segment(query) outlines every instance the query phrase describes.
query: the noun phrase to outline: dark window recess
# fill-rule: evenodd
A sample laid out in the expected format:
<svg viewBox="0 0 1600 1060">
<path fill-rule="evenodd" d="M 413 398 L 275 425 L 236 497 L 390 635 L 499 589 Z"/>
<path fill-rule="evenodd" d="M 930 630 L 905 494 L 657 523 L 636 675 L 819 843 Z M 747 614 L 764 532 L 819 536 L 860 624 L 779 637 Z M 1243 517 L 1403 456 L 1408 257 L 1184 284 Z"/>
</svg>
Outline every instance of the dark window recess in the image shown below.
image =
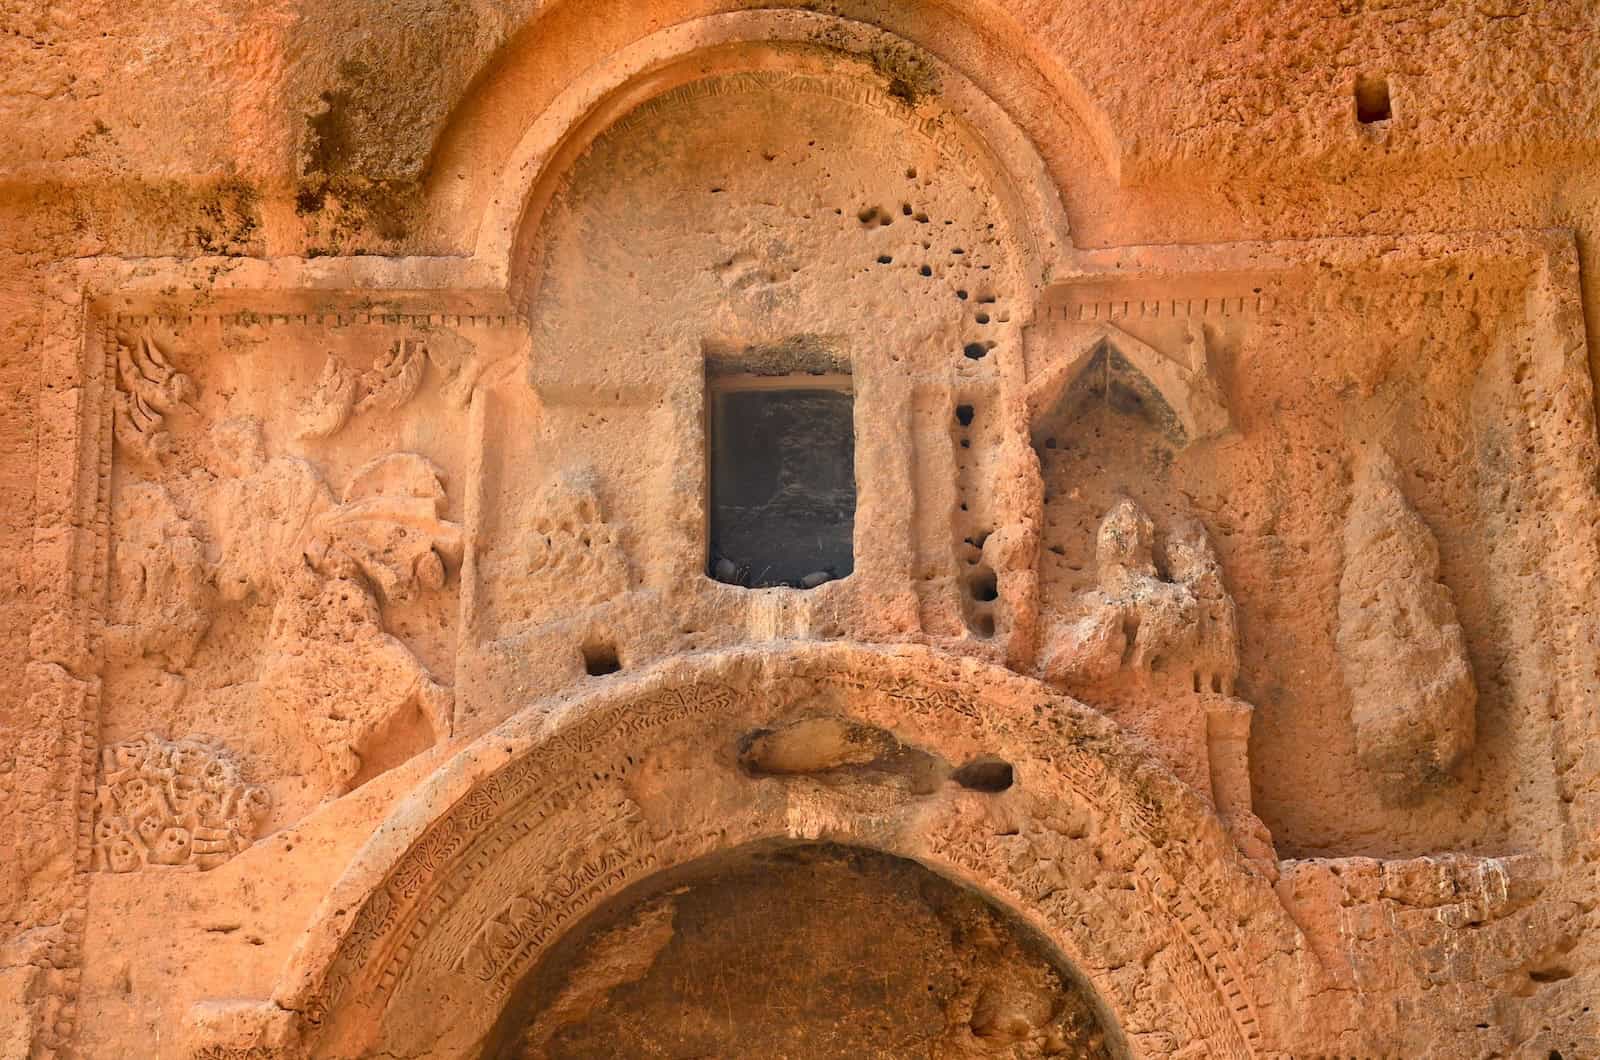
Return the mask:
<svg viewBox="0 0 1600 1060">
<path fill-rule="evenodd" d="M 1372 124 L 1390 120 L 1392 116 L 1389 84 L 1386 79 L 1379 77 L 1360 76 L 1357 80 L 1355 87 L 1355 101 L 1358 121 L 1363 124 Z"/>
<path fill-rule="evenodd" d="M 714 382 L 708 397 L 710 404 L 711 486 L 709 575 L 717 580 L 752 587 L 789 586 L 808 589 L 848 575 L 853 571 L 853 526 L 855 507 L 853 399 L 844 387 L 821 387 L 797 377 L 794 388 L 776 385 L 770 377 L 748 388 L 727 380 Z"/>
<path fill-rule="evenodd" d="M 592 642 L 584 644 L 581 650 L 584 660 L 586 672 L 592 676 L 603 676 L 619 672 L 622 668 L 619 656 L 614 645 L 608 642 Z"/>
</svg>

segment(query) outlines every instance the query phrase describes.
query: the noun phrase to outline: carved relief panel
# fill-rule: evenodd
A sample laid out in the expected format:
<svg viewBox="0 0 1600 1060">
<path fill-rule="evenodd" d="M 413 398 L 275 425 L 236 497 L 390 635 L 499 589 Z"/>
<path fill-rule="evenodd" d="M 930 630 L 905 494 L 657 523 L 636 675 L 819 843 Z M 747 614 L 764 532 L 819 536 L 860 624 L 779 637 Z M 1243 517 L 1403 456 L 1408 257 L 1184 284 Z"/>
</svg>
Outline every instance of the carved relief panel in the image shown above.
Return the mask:
<svg viewBox="0 0 1600 1060">
<path fill-rule="evenodd" d="M 228 742 L 227 771 L 253 783 L 249 814 L 226 826 L 204 811 L 185 816 L 166 796 L 159 811 L 127 807 L 126 782 L 150 788 L 149 778 L 108 784 L 102 799 L 103 856 L 121 872 L 141 826 L 192 832 L 197 863 L 216 856 L 207 843 L 236 844 L 238 835 L 276 828 L 451 734 L 455 722 L 454 671 L 466 543 L 467 479 L 478 455 L 467 439 L 474 391 L 516 359 L 522 330 L 514 318 L 482 314 L 265 313 L 253 310 L 179 317 L 121 315 L 108 330 L 109 355 L 116 375 L 104 738 L 115 743 L 151 729 L 177 737 L 213 732 Z M 150 846 L 145 863 L 183 863 Z"/>
<path fill-rule="evenodd" d="M 1029 430 L 1044 481 L 1040 547 L 1041 673 L 1171 750 L 1217 730 L 1218 716 L 1184 718 L 1170 687 L 1231 693 L 1255 708 L 1250 762 L 1257 811 L 1272 824 L 1282 850 L 1414 855 L 1443 847 L 1488 852 L 1542 847 L 1549 835 L 1528 826 L 1550 810 L 1549 787 L 1519 785 L 1520 755 L 1548 764 L 1555 734 L 1503 676 L 1510 657 L 1529 664 L 1542 648 L 1507 635 L 1533 602 L 1517 603 L 1505 559 L 1529 527 L 1530 503 L 1488 485 L 1534 474 L 1534 438 L 1521 412 L 1532 376 L 1525 350 L 1538 336 L 1525 307 L 1558 305 L 1567 273 L 1559 240 L 1513 234 L 1459 242 L 1444 250 L 1420 240 L 1391 248 L 1381 262 L 1367 240 L 1170 250 L 1151 266 L 1178 270 L 1164 282 L 1118 275 L 1114 257 L 1048 292 L 1028 337 Z M 1182 586 L 1193 556 L 1202 555 L 1227 607 L 1208 607 Z M 1210 628 L 1238 646 L 1212 657 Z M 1130 563 L 1152 582 L 1128 590 Z M 1490 727 L 1498 746 L 1473 737 Z M 1168 758 L 1181 771 L 1191 752 Z"/>
</svg>

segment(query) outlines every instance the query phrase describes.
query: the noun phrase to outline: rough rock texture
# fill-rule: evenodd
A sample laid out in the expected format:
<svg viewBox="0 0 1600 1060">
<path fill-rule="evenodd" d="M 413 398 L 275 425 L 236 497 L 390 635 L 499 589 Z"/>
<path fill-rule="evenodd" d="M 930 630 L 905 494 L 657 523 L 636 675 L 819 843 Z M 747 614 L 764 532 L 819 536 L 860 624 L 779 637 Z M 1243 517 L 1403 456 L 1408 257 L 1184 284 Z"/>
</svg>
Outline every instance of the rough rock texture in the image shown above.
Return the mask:
<svg viewBox="0 0 1600 1060">
<path fill-rule="evenodd" d="M 1600 1036 L 1600 589 L 1595 402 L 1600 326 L 1600 76 L 1591 9 L 1583 1 L 1346 4 L 882 0 L 768 6 L 742 0 L 231 0 L 202 4 L 0 3 L 0 721 L 0 1057 L 435 1057 L 635 1054 L 1208 1057 L 1594 1057 Z M 728 394 L 740 395 L 773 415 L 718 415 Z"/>
</svg>

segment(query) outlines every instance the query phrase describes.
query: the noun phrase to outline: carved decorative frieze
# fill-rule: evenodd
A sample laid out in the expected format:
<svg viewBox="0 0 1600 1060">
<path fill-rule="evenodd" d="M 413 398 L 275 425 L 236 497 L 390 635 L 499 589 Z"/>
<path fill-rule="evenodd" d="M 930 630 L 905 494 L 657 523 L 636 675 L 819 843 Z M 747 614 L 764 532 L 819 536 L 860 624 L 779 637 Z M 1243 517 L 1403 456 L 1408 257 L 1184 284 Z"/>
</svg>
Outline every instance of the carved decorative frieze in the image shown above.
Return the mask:
<svg viewBox="0 0 1600 1060">
<path fill-rule="evenodd" d="M 518 955 L 539 952 L 579 914 L 595 904 L 600 897 L 612 893 L 625 881 L 649 873 L 658 861 L 652 852 L 635 850 L 629 842 L 599 852 L 594 857 L 556 879 L 551 886 L 522 894 L 487 922 L 459 956 L 456 967 L 503 994 L 515 984 L 507 975 L 519 969 Z"/>
</svg>

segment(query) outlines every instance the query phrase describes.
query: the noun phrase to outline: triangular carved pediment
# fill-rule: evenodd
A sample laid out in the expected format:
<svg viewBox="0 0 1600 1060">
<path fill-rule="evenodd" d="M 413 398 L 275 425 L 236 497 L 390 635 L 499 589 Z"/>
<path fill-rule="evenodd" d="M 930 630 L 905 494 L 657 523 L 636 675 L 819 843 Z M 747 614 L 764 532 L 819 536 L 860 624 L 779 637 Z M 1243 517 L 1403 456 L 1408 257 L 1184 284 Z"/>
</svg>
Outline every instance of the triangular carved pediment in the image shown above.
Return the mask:
<svg viewBox="0 0 1600 1060">
<path fill-rule="evenodd" d="M 1225 432 L 1232 424 L 1220 390 L 1210 373 L 1204 330 L 1195 324 L 1188 327 L 1184 350 L 1174 359 L 1116 326 L 1102 323 L 1074 331 L 1059 353 L 1029 381 L 1027 389 L 1030 419 L 1035 426 L 1061 408 L 1063 403 L 1084 390 L 1105 390 L 1108 396 L 1119 386 L 1141 398 L 1146 414 L 1180 447 Z"/>
</svg>

